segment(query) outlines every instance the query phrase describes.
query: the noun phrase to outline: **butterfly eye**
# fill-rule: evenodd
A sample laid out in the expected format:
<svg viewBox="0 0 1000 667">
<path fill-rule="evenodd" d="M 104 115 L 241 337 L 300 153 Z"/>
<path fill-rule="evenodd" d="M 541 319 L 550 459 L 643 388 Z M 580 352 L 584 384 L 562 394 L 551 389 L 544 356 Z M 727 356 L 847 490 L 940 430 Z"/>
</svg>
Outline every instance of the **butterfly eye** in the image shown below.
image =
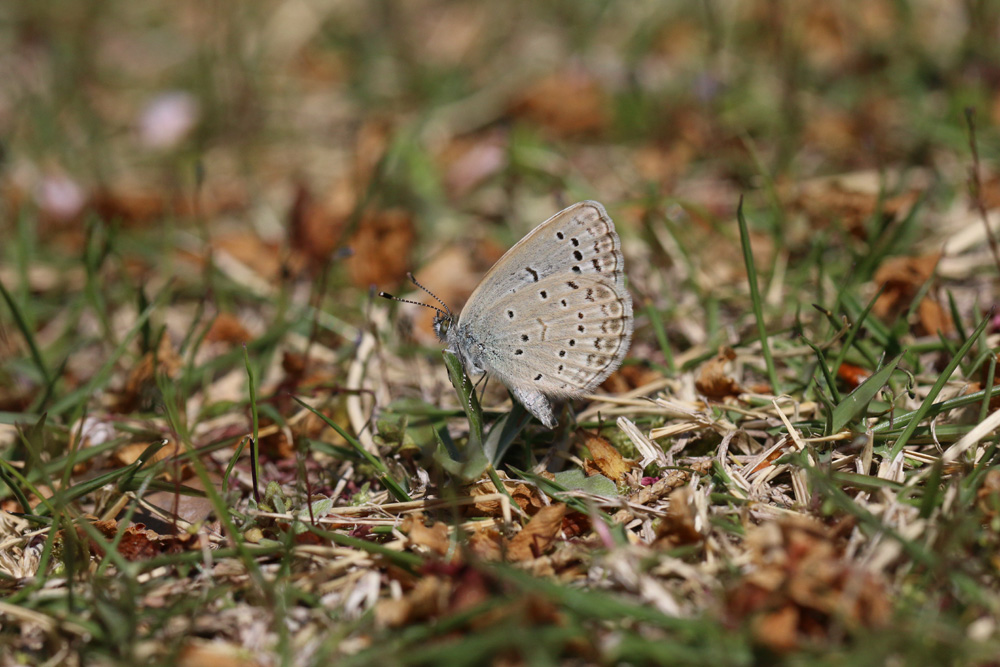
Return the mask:
<svg viewBox="0 0 1000 667">
<path fill-rule="evenodd" d="M 442 342 L 446 340 L 447 335 L 452 323 L 452 318 L 451 318 L 444 314 L 438 313 L 433 320 L 433 329 L 438 339 Z"/>
</svg>

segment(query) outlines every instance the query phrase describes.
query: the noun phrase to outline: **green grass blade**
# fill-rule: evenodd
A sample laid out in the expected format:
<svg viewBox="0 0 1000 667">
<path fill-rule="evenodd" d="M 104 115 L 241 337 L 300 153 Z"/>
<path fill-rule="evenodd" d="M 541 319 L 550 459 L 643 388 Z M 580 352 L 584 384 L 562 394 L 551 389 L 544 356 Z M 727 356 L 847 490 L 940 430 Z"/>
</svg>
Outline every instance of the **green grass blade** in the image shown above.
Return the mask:
<svg viewBox="0 0 1000 667">
<path fill-rule="evenodd" d="M 743 199 L 741 195 L 737 210 L 737 217 L 751 300 L 762 348 L 762 352 L 772 390 L 775 395 L 779 395 L 781 391 L 777 373 L 769 346 L 768 337 L 763 315 L 763 305 L 758 283 L 758 278 L 747 224 L 743 211 Z"/>
<path fill-rule="evenodd" d="M 832 433 L 838 432 L 849 423 L 857 418 L 867 407 L 886 383 L 895 370 L 903 355 L 900 354 L 878 371 L 870 376 L 834 408 L 831 423 Z"/>
<path fill-rule="evenodd" d="M 993 316 L 992 310 L 982 321 L 974 332 L 965 342 L 938 377 L 927 396 L 915 412 L 913 417 L 890 450 L 890 458 L 895 458 L 907 443 L 919 424 L 930 410 L 934 401 L 964 357 L 969 351 L 979 336 L 986 328 Z"/>
<path fill-rule="evenodd" d="M 835 373 L 843 363 L 847 353 L 852 346 L 856 347 L 869 362 L 874 365 L 874 360 L 869 353 L 864 347 L 859 345 L 855 346 L 855 342 L 860 331 L 877 300 L 884 290 L 886 286 L 882 286 L 870 300 L 857 319 L 851 325 L 832 366 Z"/>
<path fill-rule="evenodd" d="M 23 314 L 1 280 L 0 282 L 0 294 L 3 298 L 11 312 L 18 328 L 27 343 L 32 360 L 38 371 L 45 385 L 49 385 L 54 381 L 43 359 L 34 336 Z"/>
<path fill-rule="evenodd" d="M 259 464 L 259 419 L 257 407 L 255 381 L 253 370 L 250 363 L 246 343 L 242 345 L 245 368 L 247 373 L 249 398 L 252 420 L 252 432 L 250 440 L 251 454 L 251 468 L 254 500 L 260 503 L 259 484 L 260 475 Z"/>
</svg>

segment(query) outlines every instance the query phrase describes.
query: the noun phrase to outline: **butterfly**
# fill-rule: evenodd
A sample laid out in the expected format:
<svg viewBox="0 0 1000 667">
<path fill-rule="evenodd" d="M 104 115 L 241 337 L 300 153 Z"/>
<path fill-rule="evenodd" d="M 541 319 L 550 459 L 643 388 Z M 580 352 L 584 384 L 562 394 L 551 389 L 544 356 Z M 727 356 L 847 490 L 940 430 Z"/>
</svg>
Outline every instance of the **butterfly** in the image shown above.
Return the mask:
<svg viewBox="0 0 1000 667">
<path fill-rule="evenodd" d="M 499 259 L 478 284 L 457 318 L 442 300 L 433 321 L 435 333 L 461 361 L 469 375 L 486 375 L 500 380 L 532 415 L 550 429 L 556 426 L 552 400 L 578 398 L 592 391 L 620 366 L 630 346 L 633 329 L 632 300 L 625 286 L 624 258 L 615 225 L 600 202 L 583 201 L 567 207 L 536 227 Z M 395 298 L 383 292 L 380 296 Z"/>
</svg>

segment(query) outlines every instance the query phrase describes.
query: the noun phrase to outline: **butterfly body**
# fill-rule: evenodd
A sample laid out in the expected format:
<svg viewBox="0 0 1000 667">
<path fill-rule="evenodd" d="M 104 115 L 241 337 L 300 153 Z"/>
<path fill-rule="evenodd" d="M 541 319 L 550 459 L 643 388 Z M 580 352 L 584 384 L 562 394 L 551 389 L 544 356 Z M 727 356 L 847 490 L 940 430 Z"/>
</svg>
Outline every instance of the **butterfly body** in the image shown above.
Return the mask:
<svg viewBox="0 0 1000 667">
<path fill-rule="evenodd" d="M 624 284 L 624 262 L 614 225 L 601 204 L 589 200 L 572 205 L 545 221 L 509 250 L 482 279 L 457 318 L 442 312 L 435 319 L 436 334 L 457 355 L 470 375 L 488 374 L 499 379 L 536 418 L 551 429 L 556 423 L 550 399 L 575 398 L 590 392 L 620 365 L 630 345 L 633 323 L 631 298 Z"/>
</svg>

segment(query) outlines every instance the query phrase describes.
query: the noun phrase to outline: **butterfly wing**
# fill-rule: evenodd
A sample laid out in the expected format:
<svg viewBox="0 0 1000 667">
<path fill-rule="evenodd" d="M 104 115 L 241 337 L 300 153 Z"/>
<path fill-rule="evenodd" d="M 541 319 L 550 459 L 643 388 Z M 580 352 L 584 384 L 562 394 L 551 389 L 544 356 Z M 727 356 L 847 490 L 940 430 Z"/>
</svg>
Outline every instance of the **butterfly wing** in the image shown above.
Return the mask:
<svg viewBox="0 0 1000 667">
<path fill-rule="evenodd" d="M 630 345 L 633 324 L 631 299 L 624 285 L 624 261 L 614 224 L 600 203 L 585 200 L 565 209 L 535 228 L 497 262 L 473 293 L 462 312 L 450 339 L 465 361 L 498 377 L 534 415 L 550 426 L 555 424 L 546 396 L 575 397 L 591 391 L 620 365 Z"/>
<path fill-rule="evenodd" d="M 531 286 L 547 276 L 558 273 L 595 274 L 616 286 L 624 295 L 624 259 L 621 253 L 620 241 L 612 221 L 601 204 L 595 201 L 583 201 L 572 205 L 554 215 L 531 231 L 501 257 L 484 277 L 469 298 L 460 318 L 477 317 L 497 303 L 498 299 L 517 293 L 520 288 Z"/>
</svg>

